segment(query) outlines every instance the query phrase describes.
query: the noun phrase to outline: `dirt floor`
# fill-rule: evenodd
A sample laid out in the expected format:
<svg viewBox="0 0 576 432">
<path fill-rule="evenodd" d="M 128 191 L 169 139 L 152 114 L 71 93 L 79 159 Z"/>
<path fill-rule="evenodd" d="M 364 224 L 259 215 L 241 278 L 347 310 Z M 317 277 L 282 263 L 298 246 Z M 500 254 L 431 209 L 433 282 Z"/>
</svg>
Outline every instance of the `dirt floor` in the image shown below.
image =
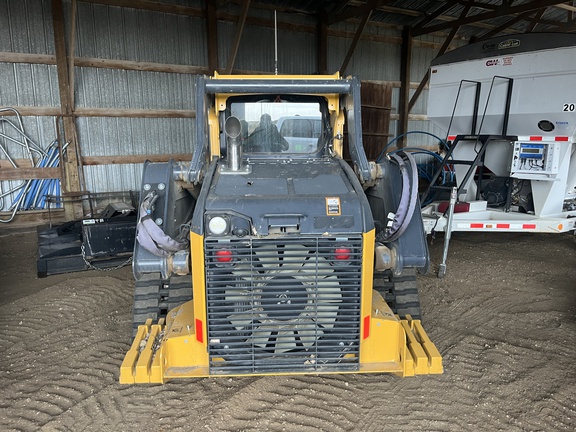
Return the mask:
<svg viewBox="0 0 576 432">
<path fill-rule="evenodd" d="M 440 280 L 434 274 L 441 255 L 442 237 L 431 246 L 434 271 L 420 278 L 424 325 L 444 357 L 445 374 L 402 379 L 387 375 L 352 375 L 200 379 L 157 385 L 124 386 L 118 385 L 118 367 L 130 343 L 132 280 L 130 268 L 107 272 L 92 271 L 37 279 L 35 231 L 2 229 L 0 238 L 0 430 L 177 431 L 453 431 L 474 430 L 499 431 L 576 431 L 576 241 L 573 235 L 455 234 L 451 245 L 446 279 Z"/>
</svg>

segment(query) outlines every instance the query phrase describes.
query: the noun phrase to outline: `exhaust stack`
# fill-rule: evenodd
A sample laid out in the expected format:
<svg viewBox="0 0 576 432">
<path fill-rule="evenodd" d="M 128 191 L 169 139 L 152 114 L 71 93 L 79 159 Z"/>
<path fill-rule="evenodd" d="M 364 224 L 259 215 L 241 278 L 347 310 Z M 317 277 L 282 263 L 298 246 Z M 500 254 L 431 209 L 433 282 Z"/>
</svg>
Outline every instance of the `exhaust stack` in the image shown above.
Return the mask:
<svg viewBox="0 0 576 432">
<path fill-rule="evenodd" d="M 226 121 L 224 126 L 227 145 L 228 169 L 234 172 L 240 171 L 242 167 L 242 144 L 240 139 L 241 129 L 241 123 L 237 117 L 231 116 Z"/>
</svg>

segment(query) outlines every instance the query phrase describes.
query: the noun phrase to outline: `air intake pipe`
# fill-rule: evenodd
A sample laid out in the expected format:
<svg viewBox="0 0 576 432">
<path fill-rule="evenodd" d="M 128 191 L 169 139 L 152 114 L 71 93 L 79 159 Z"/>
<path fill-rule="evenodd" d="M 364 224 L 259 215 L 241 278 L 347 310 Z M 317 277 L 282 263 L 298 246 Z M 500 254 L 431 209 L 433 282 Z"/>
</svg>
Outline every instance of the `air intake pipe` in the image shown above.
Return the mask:
<svg viewBox="0 0 576 432">
<path fill-rule="evenodd" d="M 241 133 L 241 124 L 238 118 L 233 116 L 227 118 L 224 128 L 225 132 L 227 147 L 228 169 L 231 171 L 240 171 L 242 163 L 242 145 L 240 137 Z"/>
</svg>

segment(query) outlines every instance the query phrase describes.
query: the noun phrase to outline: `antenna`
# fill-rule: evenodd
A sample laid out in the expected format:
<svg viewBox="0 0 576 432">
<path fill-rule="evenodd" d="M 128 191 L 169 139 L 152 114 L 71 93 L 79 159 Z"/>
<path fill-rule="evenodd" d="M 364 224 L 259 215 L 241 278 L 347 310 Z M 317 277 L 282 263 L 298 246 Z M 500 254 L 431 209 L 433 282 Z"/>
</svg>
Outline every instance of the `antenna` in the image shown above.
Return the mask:
<svg viewBox="0 0 576 432">
<path fill-rule="evenodd" d="M 274 65 L 275 71 L 275 75 L 278 75 L 278 44 L 277 23 L 277 13 L 275 9 L 274 14 L 274 21 L 275 41 L 275 61 Z"/>
</svg>

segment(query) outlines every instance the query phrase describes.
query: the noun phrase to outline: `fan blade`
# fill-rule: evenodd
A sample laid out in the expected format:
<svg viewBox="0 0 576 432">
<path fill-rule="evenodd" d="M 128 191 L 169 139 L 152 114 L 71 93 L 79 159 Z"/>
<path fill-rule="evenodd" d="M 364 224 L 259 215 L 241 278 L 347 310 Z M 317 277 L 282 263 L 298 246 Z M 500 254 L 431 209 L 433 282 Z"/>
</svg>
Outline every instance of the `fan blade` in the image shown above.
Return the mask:
<svg viewBox="0 0 576 432">
<path fill-rule="evenodd" d="M 318 325 L 320 325 L 324 328 L 330 329 L 334 327 L 338 312 L 339 306 L 333 303 L 323 303 L 318 305 L 318 309 L 316 315 L 317 319 L 316 320 Z"/>
<path fill-rule="evenodd" d="M 243 261 L 236 263 L 232 271 L 233 276 L 238 280 L 247 281 L 252 281 L 252 269 L 249 263 Z"/>
<path fill-rule="evenodd" d="M 312 257 L 310 257 L 303 262 L 301 267 L 299 270 L 299 274 L 310 275 L 319 274 L 320 276 L 327 277 L 333 274 L 335 272 L 327 260 L 321 258 L 317 261 Z"/>
<path fill-rule="evenodd" d="M 280 265 L 279 260 L 279 255 L 278 250 L 276 246 L 261 246 L 253 249 L 254 254 L 258 260 L 254 263 L 261 265 L 264 269 L 276 268 Z"/>
<path fill-rule="evenodd" d="M 243 313 L 241 314 L 235 314 L 227 316 L 227 318 L 230 322 L 236 329 L 237 330 L 241 330 L 245 328 L 250 326 L 252 322 L 252 314 L 250 313 Z"/>
<path fill-rule="evenodd" d="M 270 326 L 261 326 L 256 328 L 253 332 L 252 339 L 254 345 L 263 348 L 269 344 L 271 335 L 274 328 Z"/>
<path fill-rule="evenodd" d="M 276 335 L 275 352 L 276 354 L 285 352 L 297 348 L 295 334 L 293 329 L 289 330 L 285 330 L 279 331 L 277 337 Z"/>
<path fill-rule="evenodd" d="M 305 260 L 309 253 L 309 249 L 303 245 L 299 244 L 291 245 L 290 244 L 289 249 L 284 249 L 281 255 L 283 265 L 301 264 Z"/>
<path fill-rule="evenodd" d="M 230 287 L 225 290 L 225 301 L 233 303 L 238 303 L 238 306 L 242 307 L 246 306 L 250 307 L 251 291 L 243 288 L 234 288 Z"/>
<path fill-rule="evenodd" d="M 336 277 L 330 277 L 318 281 L 317 286 L 317 291 L 316 298 L 318 303 L 339 303 L 342 301 L 342 297 L 341 290 L 338 284 L 338 281 Z"/>
<path fill-rule="evenodd" d="M 318 288 L 318 294 L 326 293 L 330 293 L 328 294 L 335 293 L 340 298 L 342 297 L 340 293 L 340 286 L 338 283 L 338 278 L 335 276 L 331 276 L 324 279 L 320 279 L 316 284 Z"/>
<path fill-rule="evenodd" d="M 313 325 L 315 329 L 310 329 L 310 325 L 305 326 L 301 325 L 296 327 L 296 333 L 304 347 L 308 347 L 313 346 L 317 339 L 318 339 L 324 334 L 323 330 L 317 326 L 310 320 L 311 325 Z"/>
</svg>

